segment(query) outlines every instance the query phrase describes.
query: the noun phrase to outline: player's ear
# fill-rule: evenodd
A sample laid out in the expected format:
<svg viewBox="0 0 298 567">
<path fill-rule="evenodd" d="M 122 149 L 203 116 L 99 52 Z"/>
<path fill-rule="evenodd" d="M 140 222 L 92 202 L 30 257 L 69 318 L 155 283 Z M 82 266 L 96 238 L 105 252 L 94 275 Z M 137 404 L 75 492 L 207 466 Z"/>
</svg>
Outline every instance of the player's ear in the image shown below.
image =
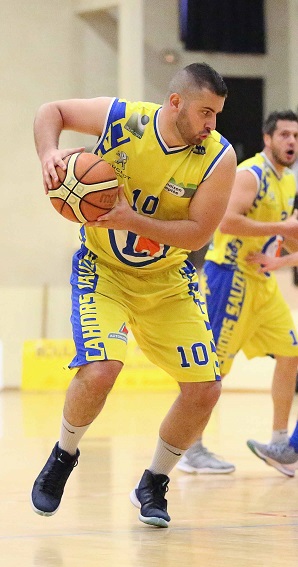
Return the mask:
<svg viewBox="0 0 298 567">
<path fill-rule="evenodd" d="M 264 134 L 263 135 L 263 139 L 265 147 L 271 148 L 269 147 L 271 147 L 271 143 L 272 137 L 270 134 L 266 133 Z"/>
<path fill-rule="evenodd" d="M 177 110 L 179 109 L 179 107 L 181 100 L 181 96 L 177 93 L 171 93 L 170 97 L 169 98 L 169 103 L 171 107 Z"/>
</svg>

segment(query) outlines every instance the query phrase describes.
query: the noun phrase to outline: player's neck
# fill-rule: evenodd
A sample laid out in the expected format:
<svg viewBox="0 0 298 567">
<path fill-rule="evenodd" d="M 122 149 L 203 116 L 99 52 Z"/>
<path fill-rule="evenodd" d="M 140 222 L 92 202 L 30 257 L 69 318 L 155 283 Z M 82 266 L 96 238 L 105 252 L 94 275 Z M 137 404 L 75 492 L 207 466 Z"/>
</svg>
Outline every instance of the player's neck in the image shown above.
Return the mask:
<svg viewBox="0 0 298 567">
<path fill-rule="evenodd" d="M 274 169 L 280 177 L 282 176 L 284 171 L 286 167 L 275 160 L 272 154 L 273 153 L 266 148 L 263 151 L 263 152 L 270 163 Z"/>
<path fill-rule="evenodd" d="M 163 140 L 169 148 L 178 147 L 184 147 L 187 145 L 179 133 L 177 129 L 175 124 L 170 121 L 164 108 L 161 109 L 158 115 L 158 126 L 159 132 Z"/>
</svg>

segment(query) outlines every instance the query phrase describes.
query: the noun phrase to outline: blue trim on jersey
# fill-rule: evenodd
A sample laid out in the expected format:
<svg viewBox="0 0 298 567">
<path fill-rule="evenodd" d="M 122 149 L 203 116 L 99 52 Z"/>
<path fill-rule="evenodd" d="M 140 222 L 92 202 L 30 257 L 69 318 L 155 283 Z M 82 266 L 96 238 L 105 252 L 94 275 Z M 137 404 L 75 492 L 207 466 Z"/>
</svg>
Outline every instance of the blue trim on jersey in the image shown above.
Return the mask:
<svg viewBox="0 0 298 567">
<path fill-rule="evenodd" d="M 220 143 L 225 147 L 232 145 L 230 143 L 225 137 L 220 134 Z"/>
<path fill-rule="evenodd" d="M 260 180 L 261 180 L 263 171 L 261 168 L 256 165 L 252 165 L 254 166 L 248 168 L 249 170 L 253 170 L 257 175 Z"/>
<path fill-rule="evenodd" d="M 207 169 L 202 179 L 202 183 L 204 181 L 211 171 L 216 163 L 231 144 L 223 137 L 221 136 L 220 142 L 225 144 L 217 156 L 216 156 Z"/>
<path fill-rule="evenodd" d="M 182 277 L 187 278 L 188 282 L 188 293 L 192 298 L 194 302 L 200 310 L 202 315 L 206 315 L 207 311 L 207 306 L 203 296 L 200 291 L 198 282 L 197 277 L 197 271 L 193 264 L 188 260 L 186 260 L 180 270 Z M 204 319 L 205 326 L 207 330 L 211 330 L 209 321 Z"/>
<path fill-rule="evenodd" d="M 221 381 L 221 376 L 220 372 L 219 363 L 217 360 L 215 363 L 215 367 L 213 369 L 214 373 L 215 381 Z"/>
<path fill-rule="evenodd" d="M 176 154 L 174 153 L 179 153 L 190 147 L 186 145 L 182 147 L 174 148 L 168 148 L 160 137 L 157 126 L 157 122 L 158 114 L 161 108 L 158 108 L 155 114 L 153 122 L 156 139 L 164 153 L 164 154 L 169 155 Z"/>
<path fill-rule="evenodd" d="M 122 126 L 116 123 L 121 119 L 125 117 L 127 102 L 121 102 L 116 97 L 111 106 L 107 117 L 107 121 L 103 132 L 98 140 L 97 144 L 94 150 L 95 155 L 100 151 L 102 155 L 104 155 L 113 149 L 130 141 L 130 137 L 128 136 L 123 140 L 123 133 Z M 105 149 L 103 144 L 106 139 L 107 134 L 110 128 L 110 133 L 111 139 L 109 142 L 110 147 L 108 151 Z M 115 124 L 112 123 L 116 122 Z"/>
<path fill-rule="evenodd" d="M 78 367 L 87 364 L 91 360 L 87 360 L 87 356 L 92 357 L 98 355 L 99 350 L 104 353 L 104 360 L 106 357 L 105 347 L 100 338 L 100 328 L 97 336 L 93 332 L 92 340 L 88 340 L 88 331 L 91 327 L 94 316 L 92 309 L 88 316 L 87 311 L 80 313 L 80 305 L 84 296 L 89 299 L 86 303 L 91 302 L 93 308 L 93 302 L 91 298 L 95 291 L 98 279 L 96 272 L 96 263 L 97 256 L 82 244 L 81 248 L 73 255 L 72 270 L 70 282 L 72 286 L 72 293 L 71 297 L 72 303 L 72 311 L 71 320 L 73 332 L 73 336 L 76 347 L 76 354 L 68 368 Z M 85 329 L 85 339 L 83 335 Z M 91 344 L 94 339 L 94 345 Z"/>
<path fill-rule="evenodd" d="M 124 118 L 126 113 L 127 101 L 119 101 L 119 98 L 115 98 L 115 99 L 111 106 L 109 113 L 108 120 L 108 124 L 117 120 Z"/>
<path fill-rule="evenodd" d="M 82 225 L 79 232 L 79 236 L 82 243 L 85 243 L 86 241 L 86 232 L 85 227 L 86 226 Z"/>
</svg>

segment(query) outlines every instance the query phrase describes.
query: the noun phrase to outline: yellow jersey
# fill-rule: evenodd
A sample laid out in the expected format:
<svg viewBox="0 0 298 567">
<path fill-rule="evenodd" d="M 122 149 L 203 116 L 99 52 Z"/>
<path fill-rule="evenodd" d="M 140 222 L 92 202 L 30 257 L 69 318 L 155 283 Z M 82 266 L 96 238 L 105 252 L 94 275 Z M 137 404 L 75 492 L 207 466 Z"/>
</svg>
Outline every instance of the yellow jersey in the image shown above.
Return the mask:
<svg viewBox="0 0 298 567">
<path fill-rule="evenodd" d="M 227 140 L 215 130 L 198 146 L 168 147 L 160 134 L 158 117 L 161 105 L 145 102 L 130 102 L 115 98 L 111 102 L 103 132 L 94 149 L 94 153 L 100 156 L 114 167 L 119 184 L 123 184 L 125 195 L 131 207 L 140 214 L 163 220 L 187 220 L 190 201 L 202 182 L 209 176 L 231 146 Z M 142 271 L 164 269 L 172 265 L 178 265 L 187 258 L 189 251 L 153 241 L 129 231 L 81 226 L 81 237 L 83 244 L 97 256 L 98 261 L 127 270 L 142 267 Z"/>
<path fill-rule="evenodd" d="M 292 214 L 296 189 L 295 177 L 290 169 L 286 168 L 280 176 L 265 154 L 261 152 L 243 162 L 238 166 L 237 170 L 248 170 L 253 174 L 257 182 L 257 189 L 255 199 L 246 217 L 261 222 L 277 222 L 284 221 Z M 279 235 L 253 237 L 224 234 L 217 228 L 204 260 L 210 260 L 227 268 L 234 269 L 238 268 L 244 273 L 248 273 L 259 279 L 263 279 L 270 274 L 261 274 L 257 272 L 256 265 L 246 263 L 248 253 L 260 252 L 272 256 L 278 255 L 282 246 L 283 238 Z"/>
</svg>

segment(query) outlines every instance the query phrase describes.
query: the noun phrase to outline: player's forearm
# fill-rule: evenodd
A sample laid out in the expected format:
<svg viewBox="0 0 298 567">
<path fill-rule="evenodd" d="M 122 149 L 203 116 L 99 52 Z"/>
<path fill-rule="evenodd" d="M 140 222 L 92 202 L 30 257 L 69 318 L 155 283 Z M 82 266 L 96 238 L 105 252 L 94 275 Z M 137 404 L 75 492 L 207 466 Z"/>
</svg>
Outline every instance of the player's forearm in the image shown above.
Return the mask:
<svg viewBox="0 0 298 567">
<path fill-rule="evenodd" d="M 278 234 L 285 235 L 286 231 L 285 229 L 286 227 L 285 223 L 281 222 L 261 222 L 253 220 L 242 215 L 230 215 L 224 219 L 220 224 L 220 229 L 222 233 L 227 234 L 232 234 L 240 236 L 269 236 Z"/>
<path fill-rule="evenodd" d="M 289 254 L 276 259 L 279 265 L 279 267 L 291 267 L 298 266 L 298 252 L 294 252 L 296 253 Z"/>
<path fill-rule="evenodd" d="M 36 115 L 34 123 L 34 139 L 37 152 L 40 159 L 50 150 L 58 147 L 59 139 L 63 126 L 63 121 L 60 113 L 56 106 L 49 104 L 44 104 L 39 109 Z"/>
<path fill-rule="evenodd" d="M 133 223 L 130 228 L 135 233 L 160 243 L 188 250 L 198 250 L 208 243 L 213 233 L 213 229 L 207 227 L 204 229 L 200 228 L 197 222 L 190 220 L 161 220 L 149 218 L 139 214 L 134 215 Z"/>
</svg>

